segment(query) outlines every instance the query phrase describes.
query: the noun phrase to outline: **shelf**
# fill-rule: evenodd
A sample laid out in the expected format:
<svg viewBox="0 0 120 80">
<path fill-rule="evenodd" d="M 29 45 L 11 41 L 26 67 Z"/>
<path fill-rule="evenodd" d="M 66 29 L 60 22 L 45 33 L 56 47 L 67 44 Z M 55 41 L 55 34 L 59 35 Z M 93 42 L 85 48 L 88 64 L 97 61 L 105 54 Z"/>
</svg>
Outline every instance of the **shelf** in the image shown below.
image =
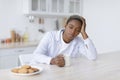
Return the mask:
<svg viewBox="0 0 120 80">
<path fill-rule="evenodd" d="M 60 13 L 62 14 L 58 13 L 47 13 L 35 12 L 31 12 L 33 13 L 23 14 L 26 16 L 32 16 L 30 15 L 37 17 L 42 17 L 40 18 L 45 17 L 70 17 L 68 16 L 75 14 L 73 15 L 77 14 L 75 15 L 81 15 L 78 13 Z"/>
</svg>

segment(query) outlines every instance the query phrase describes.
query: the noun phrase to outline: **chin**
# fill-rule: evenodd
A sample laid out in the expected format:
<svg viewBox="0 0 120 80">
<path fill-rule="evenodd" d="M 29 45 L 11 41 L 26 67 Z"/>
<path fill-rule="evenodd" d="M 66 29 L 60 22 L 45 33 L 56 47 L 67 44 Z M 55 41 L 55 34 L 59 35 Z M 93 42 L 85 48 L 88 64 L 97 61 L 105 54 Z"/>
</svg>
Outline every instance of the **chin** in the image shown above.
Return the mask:
<svg viewBox="0 0 120 80">
<path fill-rule="evenodd" d="M 69 40 L 68 38 L 69 42 L 73 40 L 75 38 L 69 38 Z"/>
</svg>

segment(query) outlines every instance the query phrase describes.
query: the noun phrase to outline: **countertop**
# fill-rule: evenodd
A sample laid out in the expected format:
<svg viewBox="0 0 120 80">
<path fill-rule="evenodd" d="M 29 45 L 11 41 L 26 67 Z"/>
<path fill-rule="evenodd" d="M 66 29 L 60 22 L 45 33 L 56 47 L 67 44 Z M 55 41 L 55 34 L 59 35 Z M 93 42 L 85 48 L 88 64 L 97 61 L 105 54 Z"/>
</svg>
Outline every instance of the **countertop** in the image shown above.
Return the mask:
<svg viewBox="0 0 120 80">
<path fill-rule="evenodd" d="M 0 44 L 0 49 L 6 49 L 11 48 L 15 48 L 28 47 L 37 46 L 39 43 L 39 41 L 36 41 L 32 42 L 25 42 L 19 43 L 21 42 L 15 43 L 4 44 L 6 43 L 3 44 Z"/>
<path fill-rule="evenodd" d="M 84 58 L 75 58 L 71 59 L 71 65 L 67 67 L 58 67 L 54 65 L 40 64 L 39 64 L 35 66 L 42 67 L 44 68 L 42 72 L 39 74 L 31 76 L 19 76 L 11 74 L 10 71 L 12 69 L 4 69 L 0 70 L 0 75 L 1 73 L 0 78 L 3 80 L 120 80 L 120 52 L 114 52 L 116 53 L 112 53 L 102 54 L 98 55 L 98 59 L 95 61 L 91 61 Z"/>
</svg>

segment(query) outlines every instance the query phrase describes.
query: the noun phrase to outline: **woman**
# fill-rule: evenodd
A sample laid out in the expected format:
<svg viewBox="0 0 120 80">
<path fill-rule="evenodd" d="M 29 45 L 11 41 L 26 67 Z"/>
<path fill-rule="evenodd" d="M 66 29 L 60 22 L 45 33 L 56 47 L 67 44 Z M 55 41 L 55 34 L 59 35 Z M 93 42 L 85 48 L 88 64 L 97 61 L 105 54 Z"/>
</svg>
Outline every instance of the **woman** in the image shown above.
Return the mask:
<svg viewBox="0 0 120 80">
<path fill-rule="evenodd" d="M 41 41 L 37 48 L 34 52 L 33 55 L 34 53 L 34 59 L 33 57 L 32 63 L 44 63 L 53 65 L 57 65 L 61 67 L 63 67 L 65 65 L 65 61 L 63 55 L 66 54 L 71 56 L 72 57 L 76 57 L 80 55 L 81 54 L 85 56 L 89 59 L 91 60 L 95 60 L 97 55 L 97 52 L 92 42 L 88 36 L 85 30 L 86 28 L 86 23 L 84 18 L 78 15 L 73 15 L 69 17 L 66 23 L 65 27 L 66 28 L 58 31 L 47 32 L 43 39 Z M 82 38 L 77 36 L 80 34 L 79 33 L 82 35 Z"/>
</svg>

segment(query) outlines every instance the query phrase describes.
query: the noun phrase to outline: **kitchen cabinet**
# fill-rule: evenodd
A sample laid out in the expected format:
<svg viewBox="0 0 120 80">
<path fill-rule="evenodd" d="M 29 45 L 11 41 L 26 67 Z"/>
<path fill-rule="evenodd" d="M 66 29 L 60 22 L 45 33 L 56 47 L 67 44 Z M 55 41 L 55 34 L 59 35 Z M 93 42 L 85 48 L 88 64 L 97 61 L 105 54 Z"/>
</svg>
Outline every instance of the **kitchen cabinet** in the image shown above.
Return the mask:
<svg viewBox="0 0 120 80">
<path fill-rule="evenodd" d="M 10 48 L 4 49 L 0 49 L 0 69 L 11 68 L 18 66 L 19 66 L 20 62 L 19 64 L 19 58 L 18 58 L 20 54 L 26 54 L 33 53 L 33 51 L 34 51 L 36 47 L 34 46 L 35 47 L 31 46 L 33 47 L 29 47 L 15 48 Z"/>
<path fill-rule="evenodd" d="M 72 14 L 79 14 L 79 15 L 81 14 L 82 2 L 81 0 L 23 0 L 23 7 L 24 11 L 23 9 L 25 15 L 30 16 L 41 16 L 39 17 L 43 16 L 41 17 L 46 16 L 44 17 L 49 16 L 49 17 L 51 16 L 55 17 L 55 16 L 59 17 L 63 17 L 70 16 Z"/>
</svg>

